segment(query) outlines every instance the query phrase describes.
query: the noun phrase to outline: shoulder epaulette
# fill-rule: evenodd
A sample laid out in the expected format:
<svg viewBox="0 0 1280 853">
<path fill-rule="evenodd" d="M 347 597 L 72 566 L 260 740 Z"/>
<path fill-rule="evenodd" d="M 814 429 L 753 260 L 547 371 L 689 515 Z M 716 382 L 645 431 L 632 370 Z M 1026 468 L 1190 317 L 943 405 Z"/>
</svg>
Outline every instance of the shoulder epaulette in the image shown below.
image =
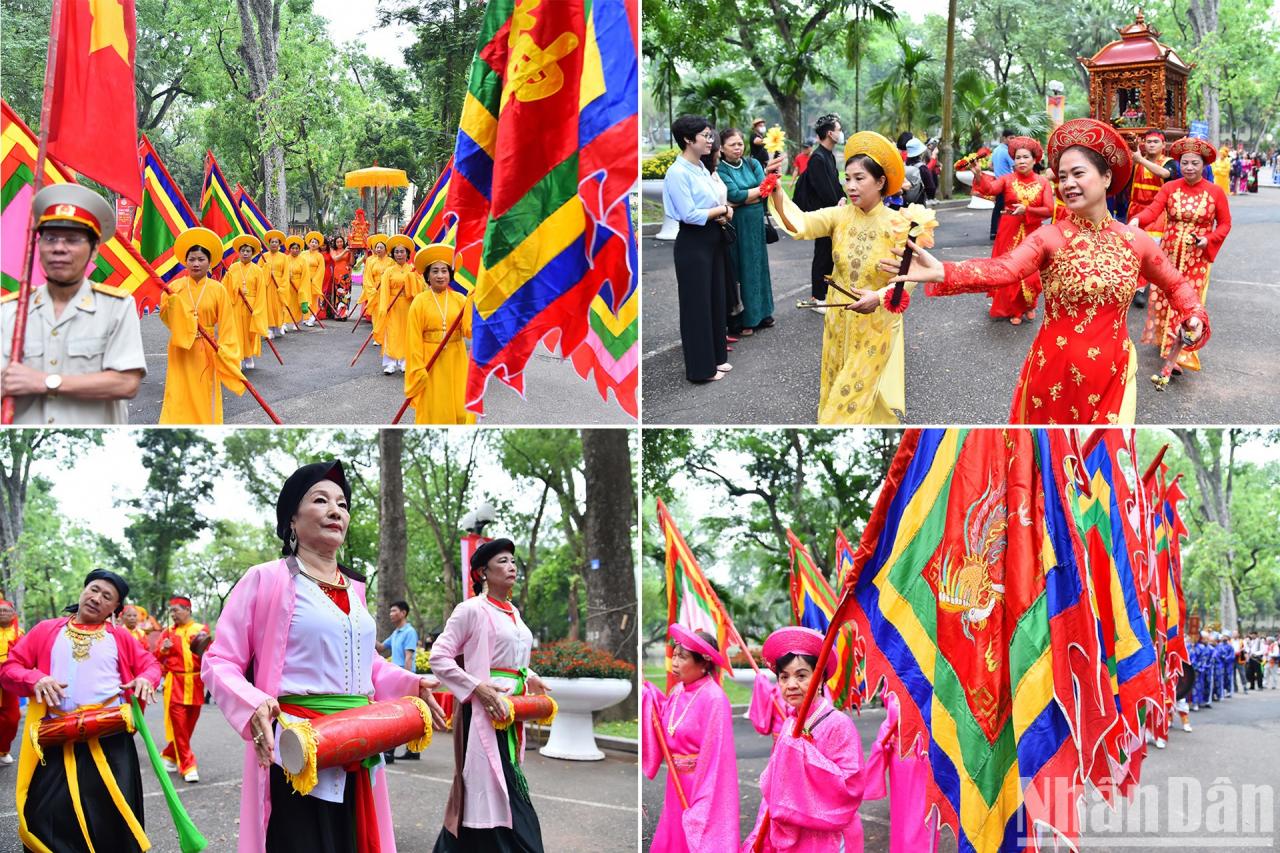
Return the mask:
<svg viewBox="0 0 1280 853">
<path fill-rule="evenodd" d="M 5 304 L 19 298 L 19 291 L 15 291 L 9 292 L 0 297 L 0 304 Z"/>
<path fill-rule="evenodd" d="M 130 292 L 118 287 L 109 285 L 102 283 L 94 282 L 90 285 L 94 291 L 102 294 L 119 298 L 127 298 L 131 296 Z"/>
</svg>

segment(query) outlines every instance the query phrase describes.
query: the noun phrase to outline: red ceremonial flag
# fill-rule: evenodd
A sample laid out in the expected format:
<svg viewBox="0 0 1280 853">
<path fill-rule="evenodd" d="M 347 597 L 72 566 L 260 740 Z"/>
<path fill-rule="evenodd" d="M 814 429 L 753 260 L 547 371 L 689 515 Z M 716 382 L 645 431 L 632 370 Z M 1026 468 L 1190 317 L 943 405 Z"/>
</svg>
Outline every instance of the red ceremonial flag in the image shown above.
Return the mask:
<svg viewBox="0 0 1280 853">
<path fill-rule="evenodd" d="M 134 77 L 136 25 L 134 0 L 55 0 L 55 29 L 51 31 L 52 95 L 46 132 L 49 157 L 140 204 L 142 199 L 142 186 L 137 157 L 137 134 Z"/>
</svg>

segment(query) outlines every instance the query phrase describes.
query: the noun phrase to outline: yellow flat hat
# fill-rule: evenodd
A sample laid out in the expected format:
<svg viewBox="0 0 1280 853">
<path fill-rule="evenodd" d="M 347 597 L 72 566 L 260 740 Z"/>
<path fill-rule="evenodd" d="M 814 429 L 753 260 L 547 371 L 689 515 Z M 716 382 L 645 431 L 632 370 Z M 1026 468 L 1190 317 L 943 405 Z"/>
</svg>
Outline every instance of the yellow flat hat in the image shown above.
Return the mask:
<svg viewBox="0 0 1280 853">
<path fill-rule="evenodd" d="M 305 236 L 304 241 L 304 245 L 309 244 L 312 239 L 316 239 L 321 247 L 324 245 L 325 240 L 323 235 L 318 231 L 308 231 Z"/>
<path fill-rule="evenodd" d="M 268 244 L 273 239 L 278 239 L 281 243 L 283 245 L 286 239 L 286 235 L 281 231 L 276 229 L 268 230 L 264 235 L 264 243 Z"/>
<path fill-rule="evenodd" d="M 366 245 L 371 251 L 378 242 L 386 244 L 388 240 L 387 234 L 377 233 L 366 238 Z"/>
<path fill-rule="evenodd" d="M 388 254 L 392 253 L 396 247 L 404 247 L 408 251 L 410 258 L 414 255 L 416 248 L 414 241 L 406 235 L 398 234 L 389 238 L 387 244 Z"/>
<path fill-rule="evenodd" d="M 905 166 L 895 145 L 885 137 L 872 131 L 860 131 L 847 140 L 844 150 L 844 160 L 846 164 L 851 157 L 860 154 L 868 156 L 883 169 L 886 177 L 886 184 L 883 196 L 894 196 L 901 187 L 905 177 Z"/>
<path fill-rule="evenodd" d="M 174 257 L 181 263 L 185 264 L 187 254 L 191 248 L 198 246 L 204 248 L 209 254 L 212 266 L 220 262 L 223 256 L 223 246 L 217 234 L 209 228 L 197 227 L 184 231 L 177 237 L 174 247 Z"/>
<path fill-rule="evenodd" d="M 300 248 L 305 248 L 302 237 L 295 235 L 291 235 L 285 239 L 285 246 L 288 248 L 292 248 L 295 244 Z"/>
<path fill-rule="evenodd" d="M 454 247 L 443 243 L 434 243 L 418 251 L 415 257 L 415 265 L 419 274 L 423 274 L 431 264 L 438 262 L 445 263 L 452 271 L 455 253 Z"/>
<path fill-rule="evenodd" d="M 247 245 L 253 248 L 255 253 L 261 251 L 263 247 L 261 243 L 256 236 L 250 235 L 238 235 L 231 242 L 232 248 L 238 252 L 243 246 Z"/>
</svg>

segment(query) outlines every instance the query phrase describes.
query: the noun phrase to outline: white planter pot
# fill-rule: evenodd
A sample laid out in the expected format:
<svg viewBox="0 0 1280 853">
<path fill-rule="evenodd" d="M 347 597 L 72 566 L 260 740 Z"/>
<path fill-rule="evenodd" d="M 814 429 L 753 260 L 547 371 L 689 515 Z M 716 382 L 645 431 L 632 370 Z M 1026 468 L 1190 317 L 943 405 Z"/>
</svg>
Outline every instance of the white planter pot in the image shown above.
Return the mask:
<svg viewBox="0 0 1280 853">
<path fill-rule="evenodd" d="M 587 761 L 604 759 L 606 755 L 595 745 L 592 713 L 610 707 L 624 700 L 631 693 L 632 683 L 625 679 L 543 677 L 543 681 L 549 688 L 558 705 L 558 713 L 552 725 L 548 742 L 539 750 L 542 755 L 554 758 Z"/>
<path fill-rule="evenodd" d="M 731 670 L 732 674 L 732 681 L 749 688 L 753 688 L 756 680 L 756 673 L 748 667 Z M 776 683 L 777 679 L 776 675 L 769 669 L 762 667 L 761 671 L 770 682 Z M 749 719 L 749 705 L 748 710 L 744 711 L 741 715 L 743 719 Z"/>
<path fill-rule="evenodd" d="M 664 181 L 660 179 L 647 179 L 642 181 L 642 197 L 656 200 L 661 202 L 663 195 L 663 187 Z M 654 235 L 654 239 L 669 241 L 674 241 L 679 231 L 679 225 L 678 221 L 664 214 L 663 225 L 658 234 Z"/>
</svg>

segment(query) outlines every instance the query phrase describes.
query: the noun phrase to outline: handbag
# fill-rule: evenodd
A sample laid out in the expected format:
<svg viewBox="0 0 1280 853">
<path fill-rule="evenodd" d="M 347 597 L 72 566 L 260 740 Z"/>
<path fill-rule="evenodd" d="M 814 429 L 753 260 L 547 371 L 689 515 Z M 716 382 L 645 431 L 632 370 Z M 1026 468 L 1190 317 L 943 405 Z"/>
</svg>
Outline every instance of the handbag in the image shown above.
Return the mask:
<svg viewBox="0 0 1280 853">
<path fill-rule="evenodd" d="M 730 222 L 720 223 L 722 228 L 724 244 L 731 245 L 737 242 L 737 234 L 736 227 Z"/>
<path fill-rule="evenodd" d="M 769 217 L 765 216 L 764 220 L 765 240 L 766 244 L 772 244 L 777 242 L 780 238 L 777 229 L 774 225 Z"/>
</svg>

